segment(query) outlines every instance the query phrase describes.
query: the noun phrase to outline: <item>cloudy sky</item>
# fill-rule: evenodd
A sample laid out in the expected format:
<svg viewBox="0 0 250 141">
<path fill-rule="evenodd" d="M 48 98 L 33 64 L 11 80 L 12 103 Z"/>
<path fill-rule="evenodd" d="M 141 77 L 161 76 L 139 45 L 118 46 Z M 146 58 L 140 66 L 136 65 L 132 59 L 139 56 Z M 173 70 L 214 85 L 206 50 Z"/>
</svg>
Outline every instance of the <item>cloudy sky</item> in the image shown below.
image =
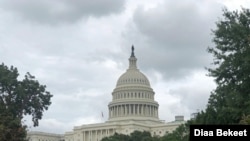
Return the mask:
<svg viewBox="0 0 250 141">
<path fill-rule="evenodd" d="M 39 127 L 33 127 L 29 117 L 25 117 L 25 124 L 29 124 L 29 130 L 57 133 L 62 134 L 66 131 L 71 131 L 73 127 L 85 124 L 105 122 L 108 117 L 108 104 L 111 100 L 111 94 L 119 77 L 128 67 L 128 59 L 130 55 L 132 43 L 135 47 L 135 54 L 138 60 L 137 64 L 139 68 L 149 79 L 156 94 L 154 99 L 160 103 L 159 112 L 160 119 L 168 122 L 173 121 L 175 115 L 184 115 L 186 120 L 190 119 L 190 114 L 205 108 L 211 91 L 216 87 L 213 78 L 207 77 L 205 67 L 211 67 L 213 57 L 206 50 L 208 46 L 213 46 L 211 40 L 213 36 L 211 30 L 215 28 L 215 24 L 222 16 L 222 8 L 226 7 L 230 10 L 240 9 L 240 7 L 250 8 L 250 3 L 245 0 L 139 0 L 64 0 L 42 0 L 38 1 L 28 0 L 11 1 L 7 0 L 0 0 L 0 62 L 17 67 L 22 80 L 26 72 L 30 72 L 42 84 L 46 85 L 48 90 L 53 94 L 52 103 L 48 110 L 44 112 L 43 118 L 39 123 Z M 103 111 L 104 118 L 100 117 Z"/>
</svg>

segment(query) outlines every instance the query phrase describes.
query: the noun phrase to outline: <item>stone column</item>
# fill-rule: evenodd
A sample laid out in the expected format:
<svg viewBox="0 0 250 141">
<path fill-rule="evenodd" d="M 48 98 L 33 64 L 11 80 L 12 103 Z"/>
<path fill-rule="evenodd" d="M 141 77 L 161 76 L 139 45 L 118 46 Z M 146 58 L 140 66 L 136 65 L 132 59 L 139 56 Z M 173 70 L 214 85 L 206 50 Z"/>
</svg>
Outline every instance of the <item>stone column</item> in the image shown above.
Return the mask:
<svg viewBox="0 0 250 141">
<path fill-rule="evenodd" d="M 144 117 L 145 114 L 144 113 L 144 104 L 142 104 L 141 107 L 141 113 Z"/>
<path fill-rule="evenodd" d="M 151 106 L 152 112 L 151 116 L 154 117 L 154 106 L 153 105 Z"/>
<path fill-rule="evenodd" d="M 98 137 L 98 141 L 100 141 L 102 138 L 102 130 L 99 130 L 98 134 L 99 133 Z"/>
<path fill-rule="evenodd" d="M 93 140 L 93 130 L 91 130 L 91 141 Z"/>
<path fill-rule="evenodd" d="M 114 106 L 110 107 L 111 111 L 111 116 L 112 118 L 114 114 L 113 111 L 113 107 Z"/>
<path fill-rule="evenodd" d="M 119 116 L 119 105 L 117 105 L 117 116 Z"/>
<path fill-rule="evenodd" d="M 155 108 L 155 116 L 158 117 L 157 114 L 157 105 Z"/>
<path fill-rule="evenodd" d="M 131 103 L 130 106 L 130 113 L 132 116 L 133 107 Z"/>
<path fill-rule="evenodd" d="M 140 104 L 136 105 L 138 106 L 137 109 L 137 115 L 140 115 Z"/>
<path fill-rule="evenodd" d="M 117 118 L 119 115 L 119 105 L 117 105 Z"/>
<path fill-rule="evenodd" d="M 151 108 L 151 116 L 153 116 L 153 111 L 154 113 L 153 107 L 152 105 Z"/>
<path fill-rule="evenodd" d="M 136 107 L 135 109 L 135 104 L 133 104 L 133 115 L 135 115 L 135 111 Z"/>
<path fill-rule="evenodd" d="M 112 106 L 112 116 L 113 118 L 115 113 L 114 112 L 114 106 Z"/>
<path fill-rule="evenodd" d="M 115 112 L 114 110 L 114 106 L 112 106 L 112 117 L 116 116 L 115 115 L 114 111 Z"/>
<path fill-rule="evenodd" d="M 156 117 L 155 114 L 155 110 L 156 112 L 155 107 L 156 106 L 152 106 L 152 116 L 155 117 Z"/>
<path fill-rule="evenodd" d="M 159 117 L 158 113 L 158 109 L 157 107 L 156 114 L 157 112 L 157 117 Z"/>
<path fill-rule="evenodd" d="M 123 116 L 127 115 L 126 114 L 126 107 L 125 106 L 127 105 L 123 105 Z"/>
<path fill-rule="evenodd" d="M 125 106 L 127 105 L 123 105 L 123 116 L 127 115 L 126 114 L 126 107 Z"/>
<path fill-rule="evenodd" d="M 149 116 L 152 116 L 152 105 L 149 105 L 150 112 Z"/>
<path fill-rule="evenodd" d="M 138 104 L 138 115 L 141 115 L 140 109 L 141 109 L 140 105 L 141 107 L 141 104 Z"/>
<path fill-rule="evenodd" d="M 124 105 L 125 111 L 125 117 L 127 114 L 127 105 L 126 104 Z"/>
<path fill-rule="evenodd" d="M 152 105 L 149 105 L 149 111 L 150 109 L 149 116 L 152 116 Z"/>
<path fill-rule="evenodd" d="M 123 116 L 123 105 L 121 105 L 121 116 Z"/>
<path fill-rule="evenodd" d="M 99 130 L 95 130 L 96 134 L 95 135 L 95 139 L 96 141 L 98 137 L 97 134 L 98 136 L 97 131 Z"/>
<path fill-rule="evenodd" d="M 122 116 L 122 113 L 123 109 L 121 108 L 123 108 L 121 104 L 120 106 L 120 116 Z"/>
<path fill-rule="evenodd" d="M 148 117 L 149 113 L 149 108 L 147 104 L 146 106 L 146 114 Z"/>
<path fill-rule="evenodd" d="M 128 104 L 128 114 L 129 116 L 131 112 L 130 105 L 131 104 Z"/>
<path fill-rule="evenodd" d="M 153 106 L 154 111 L 153 112 L 153 116 L 156 117 L 156 108 L 157 107 Z"/>
<path fill-rule="evenodd" d="M 151 113 L 151 105 L 148 105 L 149 112 L 148 114 L 150 117 Z"/>
<path fill-rule="evenodd" d="M 118 104 L 117 109 L 117 116 L 120 116 L 120 106 Z"/>
<path fill-rule="evenodd" d="M 83 131 L 83 141 L 85 141 L 85 131 Z"/>
<path fill-rule="evenodd" d="M 117 118 L 117 106 L 115 106 L 115 115 Z"/>
<path fill-rule="evenodd" d="M 121 105 L 119 105 L 119 116 L 121 116 Z"/>
<path fill-rule="evenodd" d="M 89 131 L 89 140 L 91 140 L 91 131 Z"/>
<path fill-rule="evenodd" d="M 141 116 L 143 112 L 142 111 L 142 104 L 140 104 L 139 108 L 140 106 L 140 114 Z"/>
</svg>

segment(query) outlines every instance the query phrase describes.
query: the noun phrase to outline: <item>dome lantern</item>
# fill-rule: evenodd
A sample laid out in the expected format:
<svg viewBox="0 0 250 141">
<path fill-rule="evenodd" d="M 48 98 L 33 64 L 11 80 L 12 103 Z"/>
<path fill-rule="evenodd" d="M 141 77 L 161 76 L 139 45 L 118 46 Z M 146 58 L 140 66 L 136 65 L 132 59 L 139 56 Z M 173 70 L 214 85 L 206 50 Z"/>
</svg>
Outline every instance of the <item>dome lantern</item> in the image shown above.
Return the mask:
<svg viewBox="0 0 250 141">
<path fill-rule="evenodd" d="M 137 69 L 137 67 L 136 63 L 137 59 L 134 54 L 134 47 L 132 44 L 132 49 L 130 58 L 129 59 L 129 69 Z"/>
</svg>

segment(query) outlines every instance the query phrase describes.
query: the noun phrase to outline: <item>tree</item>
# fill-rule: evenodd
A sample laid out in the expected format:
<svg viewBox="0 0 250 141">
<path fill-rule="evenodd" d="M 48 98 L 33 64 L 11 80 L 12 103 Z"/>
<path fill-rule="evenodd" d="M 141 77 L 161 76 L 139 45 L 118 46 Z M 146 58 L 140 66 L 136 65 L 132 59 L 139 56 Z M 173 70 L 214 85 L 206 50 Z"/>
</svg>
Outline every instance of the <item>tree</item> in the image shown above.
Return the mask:
<svg viewBox="0 0 250 141">
<path fill-rule="evenodd" d="M 137 130 L 133 132 L 129 135 L 120 134 L 116 133 L 113 135 L 108 137 L 104 137 L 101 141 L 159 141 L 159 138 L 157 137 L 152 137 L 150 133 L 150 132 L 145 131 L 141 132 L 143 131 L 137 131 Z"/>
<path fill-rule="evenodd" d="M 242 119 L 240 120 L 240 124 L 246 125 L 250 125 L 250 115 L 245 116 L 247 115 L 243 115 Z"/>
<path fill-rule="evenodd" d="M 130 137 L 127 135 L 115 133 L 114 135 L 108 137 L 104 137 L 101 141 L 130 141 Z"/>
<path fill-rule="evenodd" d="M 130 141 L 151 141 L 152 140 L 152 136 L 151 136 L 150 132 L 145 131 L 141 132 L 143 131 L 135 131 L 131 133 L 130 136 Z"/>
<path fill-rule="evenodd" d="M 188 141 L 189 139 L 189 127 L 192 121 L 190 120 L 188 121 L 184 124 L 179 125 L 172 133 L 168 133 L 162 137 L 161 136 L 161 140 L 159 141 Z"/>
<path fill-rule="evenodd" d="M 52 96 L 50 92 L 46 91 L 46 86 L 41 84 L 36 80 L 34 76 L 27 72 L 23 80 L 18 80 L 19 74 L 17 68 L 11 66 L 10 68 L 2 63 L 0 66 L 0 124 L 0 141 L 21 141 L 25 139 L 26 135 L 26 126 L 22 124 L 22 120 L 25 115 L 32 115 L 33 126 L 38 126 L 39 122 L 38 121 L 42 118 L 44 110 L 47 110 L 51 102 L 50 100 Z"/>
<path fill-rule="evenodd" d="M 214 47 L 209 47 L 208 52 L 212 54 L 214 57 L 213 65 L 214 64 L 216 68 L 208 68 L 209 76 L 214 77 L 217 85 L 216 89 L 211 93 L 206 110 L 197 117 L 201 122 L 209 124 L 213 123 L 218 124 L 238 124 L 240 121 L 243 115 L 250 115 L 250 48 L 250 13 L 249 9 L 242 8 L 240 11 L 230 11 L 225 8 L 223 11 L 223 19 L 219 20 L 216 24 L 217 28 L 213 32 L 214 36 L 213 41 L 215 45 Z"/>
</svg>

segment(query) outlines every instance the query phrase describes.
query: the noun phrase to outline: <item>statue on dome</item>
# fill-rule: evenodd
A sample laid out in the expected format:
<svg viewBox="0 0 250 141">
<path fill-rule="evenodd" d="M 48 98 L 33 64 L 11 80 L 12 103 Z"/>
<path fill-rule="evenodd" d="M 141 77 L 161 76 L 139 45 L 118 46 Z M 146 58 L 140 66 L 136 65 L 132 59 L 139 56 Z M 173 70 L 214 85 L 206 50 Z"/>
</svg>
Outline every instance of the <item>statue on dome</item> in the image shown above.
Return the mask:
<svg viewBox="0 0 250 141">
<path fill-rule="evenodd" d="M 131 57 L 134 57 L 134 46 L 132 44 L 132 50 Z"/>
</svg>

